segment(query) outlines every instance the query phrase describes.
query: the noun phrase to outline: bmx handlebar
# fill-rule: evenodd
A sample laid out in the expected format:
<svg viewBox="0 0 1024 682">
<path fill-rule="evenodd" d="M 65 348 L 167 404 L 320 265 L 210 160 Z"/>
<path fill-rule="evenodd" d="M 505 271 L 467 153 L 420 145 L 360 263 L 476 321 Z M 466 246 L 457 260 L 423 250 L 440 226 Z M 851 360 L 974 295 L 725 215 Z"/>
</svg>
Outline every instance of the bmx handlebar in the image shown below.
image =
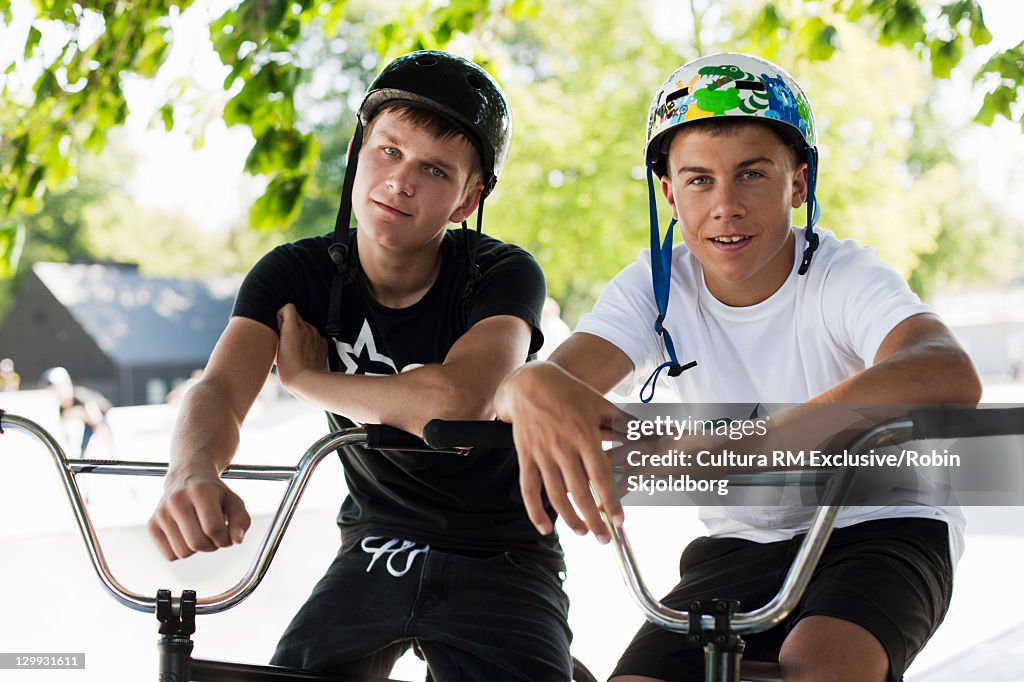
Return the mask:
<svg viewBox="0 0 1024 682">
<path fill-rule="evenodd" d="M 329 454 L 344 446 L 357 445 L 381 449 L 395 449 L 437 452 L 462 452 L 473 447 L 512 447 L 512 425 L 500 422 L 444 422 L 436 419 L 425 427 L 424 440 L 390 427 L 371 425 L 349 428 L 327 435 L 312 444 L 294 467 L 231 465 L 222 474 L 222 478 L 285 481 L 289 483 L 255 556 L 243 577 L 231 588 L 215 596 L 197 598 L 196 614 L 215 613 L 230 609 L 251 595 L 265 576 L 314 469 Z M 157 599 L 128 590 L 112 575 L 74 477 L 79 473 L 148 476 L 164 476 L 168 465 L 164 463 L 99 460 L 69 460 L 58 442 L 44 429 L 31 420 L 0 410 L 0 435 L 7 429 L 22 432 L 38 440 L 51 454 L 93 568 L 105 588 L 119 602 L 137 611 L 153 612 Z M 980 409 L 942 407 L 911 411 L 908 417 L 887 421 L 862 434 L 850 449 L 858 450 L 883 440 L 998 435 L 1024 433 L 1024 408 Z M 754 611 L 734 614 L 734 629 L 741 634 L 764 630 L 782 621 L 797 603 L 829 538 L 840 506 L 826 503 L 817 509 L 807 534 L 777 595 L 766 605 Z M 649 620 L 670 630 L 687 632 L 690 614 L 668 608 L 653 598 L 643 581 L 627 537 L 622 527 L 609 527 L 622 574 L 634 598 Z M 829 480 L 825 502 L 842 499 L 848 490 L 852 476 L 843 471 Z M 764 481 L 773 480 L 770 473 L 749 475 Z M 703 616 L 702 625 L 712 627 L 713 616 Z"/>
<path fill-rule="evenodd" d="M 287 481 L 288 485 L 254 558 L 244 575 L 234 586 L 217 595 L 197 599 L 196 614 L 215 613 L 232 608 L 250 595 L 264 578 L 313 471 L 327 455 L 346 445 L 372 445 L 376 449 L 413 449 L 437 452 L 412 435 L 394 428 L 377 425 L 369 425 L 342 430 L 323 437 L 310 446 L 295 466 L 260 466 L 242 465 L 230 466 L 221 474 L 223 478 L 274 481 Z M 31 420 L 0 410 L 0 434 L 6 429 L 25 433 L 40 442 L 50 453 L 75 519 L 77 528 L 95 572 L 105 588 L 117 601 L 137 611 L 152 612 L 156 607 L 156 597 L 139 594 L 122 585 L 112 574 L 74 476 L 82 473 L 142 476 L 164 476 L 169 468 L 166 463 L 101 460 L 69 460 L 60 445 L 49 432 Z"/>
<path fill-rule="evenodd" d="M 730 475 L 730 482 L 739 485 L 774 485 L 779 484 L 826 485 L 823 503 L 817 508 L 804 539 L 778 592 L 767 604 L 755 610 L 734 614 L 732 621 L 733 630 L 742 635 L 766 630 L 784 621 L 800 599 L 826 546 L 841 507 L 837 502 L 845 498 L 852 484 L 853 469 L 844 470 L 763 472 Z M 989 409 L 965 408 L 944 405 L 912 410 L 906 416 L 881 423 L 863 432 L 849 447 L 850 451 L 861 452 L 883 442 L 903 442 L 914 440 L 1024 434 L 1024 407 Z M 653 597 L 643 580 L 624 528 L 608 525 L 622 576 L 633 598 L 650 622 L 673 631 L 689 633 L 689 613 L 669 608 Z M 428 424 L 424 432 L 426 442 L 437 447 L 467 447 L 483 444 L 495 447 L 512 447 L 512 425 L 496 422 L 447 422 L 435 421 Z M 701 616 L 701 626 L 706 629 L 714 627 L 714 616 Z"/>
</svg>

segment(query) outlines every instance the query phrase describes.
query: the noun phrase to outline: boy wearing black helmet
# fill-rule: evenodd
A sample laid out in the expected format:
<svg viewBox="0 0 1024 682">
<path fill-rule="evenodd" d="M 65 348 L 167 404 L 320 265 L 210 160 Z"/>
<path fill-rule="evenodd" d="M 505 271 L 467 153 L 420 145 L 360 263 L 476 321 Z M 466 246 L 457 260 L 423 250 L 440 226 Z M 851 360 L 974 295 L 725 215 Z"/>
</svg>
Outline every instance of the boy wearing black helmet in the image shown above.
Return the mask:
<svg viewBox="0 0 1024 682">
<path fill-rule="evenodd" d="M 499 388 L 495 401 L 499 418 L 513 423 L 526 503 L 540 533 L 552 529 L 539 496 L 542 488 L 570 528 L 609 541 L 598 507 L 617 525 L 623 519 L 609 456 L 600 444 L 625 416 L 602 396 L 627 378 L 648 379 L 639 396 L 647 402 L 662 371 L 681 401 L 738 412 L 711 416 L 742 420 L 769 404 L 797 404 L 772 417 L 775 430 L 788 424 L 813 444 L 834 433 L 833 426 L 806 417 L 816 403 L 897 411 L 915 403 L 977 403 L 981 387 L 970 361 L 946 327 L 871 250 L 816 229 L 816 131 L 808 100 L 797 83 L 780 67 L 749 55 L 716 53 L 679 67 L 662 85 L 650 106 L 645 153 L 651 201 L 651 251 L 614 278 L 574 334 L 545 361 L 516 370 Z M 787 622 L 747 639 L 746 658 L 779 661 L 785 681 L 896 682 L 941 621 L 950 601 L 952 565 L 961 552 L 963 518 L 958 509 L 898 499 L 844 508 L 817 572 Z M 684 612 L 692 599 L 739 599 L 743 612 L 761 607 L 775 594 L 814 509 L 777 506 L 713 506 L 699 509 L 710 535 L 693 541 L 680 559 L 680 582 L 662 602 Z M 636 635 L 613 674 L 615 682 L 704 681 L 703 652 L 685 637 L 646 623 Z M 674 216 L 667 238 L 662 242 L 653 199 L 657 180 Z M 808 221 L 803 230 L 791 227 L 791 211 L 806 204 Z M 672 247 L 672 230 L 677 220 L 684 245 Z"/>
<path fill-rule="evenodd" d="M 541 346 L 540 314 L 546 292 L 542 273 L 528 253 L 480 233 L 483 200 L 495 184 L 507 154 L 512 125 L 508 105 L 498 85 L 478 65 L 448 53 L 422 50 L 396 59 L 378 75 L 360 106 L 334 235 L 280 246 L 261 260 L 244 280 L 230 321 L 200 381 L 187 395 L 177 425 L 165 494 L 149 525 L 154 540 L 169 560 L 238 543 L 250 522 L 242 503 L 218 478 L 237 447 L 239 426 L 274 362 L 283 385 L 296 396 L 326 410 L 335 428 L 355 422 L 388 424 L 419 435 L 430 418 L 475 419 L 493 417 L 492 396 L 499 381 Z M 340 511 L 342 550 L 280 641 L 272 663 L 290 667 L 384 678 L 400 655 L 414 644 L 423 652 L 435 680 L 568 680 L 570 675 L 566 598 L 561 588 L 562 554 L 556 537 L 538 538 L 523 510 L 514 452 L 493 450 L 464 457 L 347 447 L 340 452 L 349 491 Z M 447 230 L 448 222 L 462 223 L 461 233 Z M 475 209 L 477 230 L 465 224 Z M 359 227 L 349 230 L 350 213 Z"/>
</svg>

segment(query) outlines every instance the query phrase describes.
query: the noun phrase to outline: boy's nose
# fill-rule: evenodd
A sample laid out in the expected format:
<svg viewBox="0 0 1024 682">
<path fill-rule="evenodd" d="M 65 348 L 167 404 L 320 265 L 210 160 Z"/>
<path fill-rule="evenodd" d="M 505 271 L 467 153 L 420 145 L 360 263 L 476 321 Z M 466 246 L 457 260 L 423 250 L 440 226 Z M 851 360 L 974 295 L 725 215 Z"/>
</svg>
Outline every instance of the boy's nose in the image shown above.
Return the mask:
<svg viewBox="0 0 1024 682">
<path fill-rule="evenodd" d="M 396 193 L 404 194 L 411 197 L 415 192 L 415 184 L 410 170 L 404 166 L 400 166 L 393 169 L 386 181 L 387 188 Z"/>
<path fill-rule="evenodd" d="M 713 197 L 712 216 L 717 219 L 724 220 L 741 217 L 746 214 L 745 207 L 742 202 L 738 189 L 727 183 L 719 183 L 714 191 Z"/>
</svg>

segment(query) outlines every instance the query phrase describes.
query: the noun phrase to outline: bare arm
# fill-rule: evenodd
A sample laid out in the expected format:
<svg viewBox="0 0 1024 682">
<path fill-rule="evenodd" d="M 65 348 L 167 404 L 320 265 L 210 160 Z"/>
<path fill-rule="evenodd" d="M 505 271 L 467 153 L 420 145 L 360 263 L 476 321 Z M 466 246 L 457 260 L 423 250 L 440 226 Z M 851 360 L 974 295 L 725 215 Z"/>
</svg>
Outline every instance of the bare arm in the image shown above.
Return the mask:
<svg viewBox="0 0 1024 682">
<path fill-rule="evenodd" d="M 165 482 L 165 492 L 148 524 L 150 536 L 167 559 L 184 558 L 198 551 L 210 551 L 241 542 L 251 522 L 242 502 L 218 477 L 233 459 L 239 442 L 242 422 L 262 388 L 272 364 L 277 346 L 277 337 L 274 331 L 255 321 L 236 317 L 231 320 L 216 346 L 202 377 L 183 399 L 172 436 L 170 466 Z"/>
<path fill-rule="evenodd" d="M 541 501 L 541 489 L 545 490 L 552 505 L 572 529 L 580 535 L 592 529 L 602 543 L 609 540 L 599 509 L 603 509 L 615 523 L 622 523 L 622 510 L 615 492 L 610 461 L 601 446 L 602 438 L 611 434 L 616 417 L 625 416 L 603 396 L 632 371 L 632 362 L 619 348 L 596 336 L 576 332 L 555 350 L 548 362 L 532 363 L 517 370 L 500 385 L 495 401 L 498 417 L 512 423 L 520 465 L 520 483 L 529 518 L 543 535 L 553 530 Z M 571 495 L 584 520 L 580 519 L 566 494 Z"/>
<path fill-rule="evenodd" d="M 428 365 L 390 376 L 349 375 L 329 372 L 326 368 L 327 343 L 314 328 L 303 320 L 290 303 L 280 310 L 281 346 L 277 356 L 278 371 L 283 385 L 295 396 L 324 409 L 365 423 L 383 423 L 420 435 L 426 423 L 432 419 L 489 419 L 494 417 L 493 395 L 502 378 L 524 362 L 528 354 L 531 331 L 529 325 L 518 317 L 504 315 L 487 318 L 477 323 L 454 344 L 441 364 Z"/>
<path fill-rule="evenodd" d="M 609 429 L 616 410 L 600 396 L 633 370 L 629 359 L 616 347 L 596 337 L 576 333 L 551 356 L 551 362 L 523 367 L 500 386 L 496 402 L 499 418 L 512 422 L 522 470 L 521 485 L 531 519 L 541 532 L 551 532 L 540 501 L 541 481 L 556 510 L 578 534 L 592 530 L 603 543 L 608 539 L 589 485 L 594 486 L 605 512 L 617 523 L 623 516 L 613 487 L 609 457 L 600 448 L 601 433 Z M 891 330 L 879 348 L 874 364 L 778 418 L 768 437 L 785 442 L 796 431 L 802 443 L 826 442 L 844 430 L 864 428 L 866 418 L 882 419 L 905 411 L 908 404 L 937 403 L 976 404 L 980 398 L 980 383 L 970 360 L 946 326 L 936 316 L 924 314 L 908 318 Z M 586 522 L 580 521 L 565 497 L 568 490 Z M 857 409 L 822 409 L 816 404 L 847 405 Z M 714 476 L 727 472 L 708 470 L 701 475 Z"/>
<path fill-rule="evenodd" d="M 951 403 L 976 405 L 981 397 L 981 384 L 971 361 L 951 332 L 939 318 L 930 314 L 919 314 L 906 319 L 891 330 L 880 346 L 873 365 L 841 382 L 831 389 L 813 398 L 811 402 L 853 404 L 896 404 Z"/>
</svg>

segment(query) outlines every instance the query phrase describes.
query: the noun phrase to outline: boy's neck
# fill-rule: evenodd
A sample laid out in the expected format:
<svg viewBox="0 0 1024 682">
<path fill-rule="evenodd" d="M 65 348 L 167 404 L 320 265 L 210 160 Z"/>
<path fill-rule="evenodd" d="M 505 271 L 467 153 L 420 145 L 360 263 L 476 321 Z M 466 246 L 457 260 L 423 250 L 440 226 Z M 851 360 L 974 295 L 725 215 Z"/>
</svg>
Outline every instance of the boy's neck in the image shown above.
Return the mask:
<svg viewBox="0 0 1024 682">
<path fill-rule="evenodd" d="M 377 302 L 386 307 L 398 309 L 409 307 L 420 301 L 437 279 L 442 263 L 441 245 L 444 234 L 443 232 L 435 242 L 413 253 L 400 253 L 382 250 L 378 245 L 358 240 L 359 265 L 371 294 Z"/>
</svg>

